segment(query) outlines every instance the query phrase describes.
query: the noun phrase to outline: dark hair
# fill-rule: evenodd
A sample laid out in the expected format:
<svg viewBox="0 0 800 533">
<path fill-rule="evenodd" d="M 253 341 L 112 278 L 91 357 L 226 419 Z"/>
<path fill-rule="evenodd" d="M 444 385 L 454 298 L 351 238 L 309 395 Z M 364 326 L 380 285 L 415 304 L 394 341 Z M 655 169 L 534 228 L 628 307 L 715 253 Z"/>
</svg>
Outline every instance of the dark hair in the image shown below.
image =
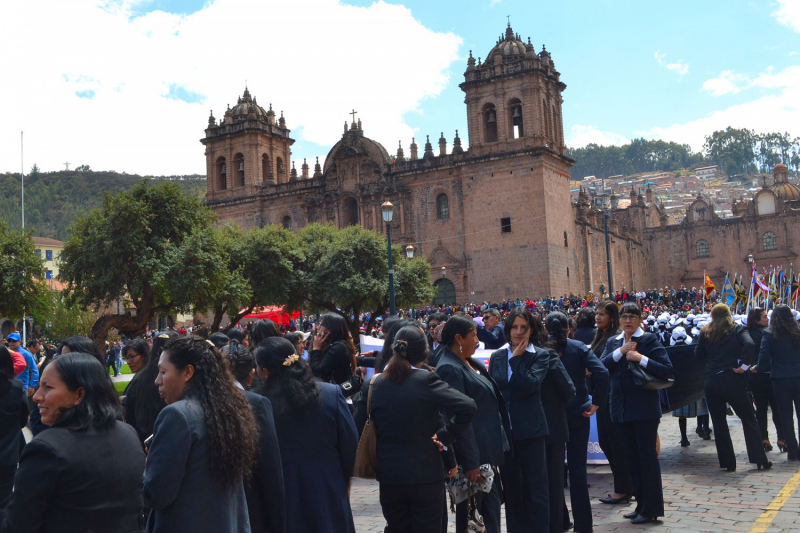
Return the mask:
<svg viewBox="0 0 800 533">
<path fill-rule="evenodd" d="M 240 328 L 236 327 L 231 329 L 227 333 L 227 337 L 231 340 L 236 340 L 241 344 L 244 340 L 244 331 Z"/>
<path fill-rule="evenodd" d="M 576 320 L 572 317 L 568 317 L 570 318 L 568 319 L 569 329 L 568 338 L 573 339 L 574 339 L 575 330 L 578 328 Z"/>
<path fill-rule="evenodd" d="M 545 322 L 546 327 L 549 334 L 552 339 L 552 348 L 561 356 L 567 344 L 567 330 L 569 321 L 566 315 L 559 311 L 555 311 L 547 315 Z"/>
<path fill-rule="evenodd" d="M 131 351 L 143 357 L 140 371 L 145 368 L 148 364 L 150 356 L 150 350 L 145 340 L 141 338 L 137 338 L 128 342 L 122 349 L 122 356 Z"/>
<path fill-rule="evenodd" d="M 590 307 L 586 307 L 579 310 L 576 317 L 576 321 L 577 327 L 594 329 L 596 326 L 595 317 L 596 319 L 596 314 L 594 309 Z"/>
<path fill-rule="evenodd" d="M 40 343 L 39 339 L 31 339 L 29 340 L 28 340 L 26 345 L 27 347 L 31 347 L 37 344 L 41 344 Z"/>
<path fill-rule="evenodd" d="M 217 349 L 221 349 L 229 343 L 230 339 L 228 336 L 220 332 L 216 332 L 211 334 L 207 339 L 214 344 Z"/>
<path fill-rule="evenodd" d="M 380 373 L 384 371 L 386 366 L 393 357 L 393 345 L 397 332 L 401 329 L 408 326 L 413 326 L 419 329 L 422 327 L 416 320 L 410 319 L 395 319 L 390 326 L 385 335 L 383 347 L 377 357 L 375 367 L 375 372 Z"/>
<path fill-rule="evenodd" d="M 330 331 L 327 341 L 327 346 L 326 350 L 336 342 L 342 342 L 346 347 L 349 353 L 351 361 L 351 370 L 354 374 L 356 370 L 356 361 L 355 356 L 356 350 L 352 340 L 351 340 L 346 320 L 341 315 L 334 313 L 325 313 L 319 318 L 318 327 L 323 326 Z"/>
<path fill-rule="evenodd" d="M 289 332 L 284 335 L 284 338 L 290 342 L 291 342 L 293 346 L 297 346 L 296 345 L 303 337 L 303 333 L 297 332 Z M 300 353 L 298 353 L 298 355 L 303 355 Z"/>
<path fill-rule="evenodd" d="M 127 390 L 128 396 L 134 399 L 135 426 L 141 439 L 145 439 L 152 435 L 157 417 L 166 404 L 159 394 L 158 389 L 154 382 L 158 374 L 158 362 L 164 346 L 167 342 L 178 337 L 177 332 L 166 330 L 154 335 L 147 366 L 138 372 L 132 379 Z"/>
<path fill-rule="evenodd" d="M 488 308 L 481 314 L 485 314 L 487 313 L 495 317 L 499 317 L 502 315 L 501 314 L 498 309 L 494 308 Z"/>
<path fill-rule="evenodd" d="M 187 384 L 187 392 L 191 392 L 202 406 L 209 445 L 210 470 L 217 479 L 227 486 L 234 486 L 241 479 L 248 480 L 255 460 L 258 435 L 254 416 L 245 395 L 238 391 L 221 355 L 210 343 L 200 337 L 184 336 L 168 341 L 164 347 L 169 357 L 169 362 L 179 371 L 190 365 L 194 367 L 194 374 Z"/>
<path fill-rule="evenodd" d="M 274 414 L 276 418 L 287 416 L 292 417 L 303 417 L 320 405 L 320 394 L 309 367 L 306 363 L 298 359 L 293 344 L 284 338 L 274 337 L 267 339 L 258 345 L 256 352 L 256 360 L 259 368 L 267 370 L 270 374 L 257 391 L 271 400 Z"/>
<path fill-rule="evenodd" d="M 609 339 L 618 333 L 620 328 L 619 309 L 614 301 L 610 300 L 606 300 L 598 303 L 598 311 L 601 310 L 610 317 L 611 321 L 609 327 L 605 330 L 598 328 L 591 346 L 592 351 L 597 355 L 598 348 L 603 351 Z"/>
<path fill-rule="evenodd" d="M 224 355 L 230 371 L 234 377 L 240 384 L 244 386 L 246 380 L 250 377 L 255 366 L 255 360 L 252 353 L 236 340 L 232 340 L 229 344 L 222 349 L 221 353 Z"/>
<path fill-rule="evenodd" d="M 58 354 L 61 355 L 64 347 L 68 347 L 70 352 L 85 353 L 94 356 L 101 364 L 105 365 L 105 357 L 101 356 L 94 342 L 87 337 L 81 336 L 74 336 L 66 339 L 61 342 L 58 347 Z"/>
<path fill-rule="evenodd" d="M 396 317 L 391 317 L 384 319 L 380 329 L 384 334 L 386 336 L 391 328 L 398 322 L 403 319 Z"/>
<path fill-rule="evenodd" d="M 258 319 L 252 324 L 250 332 L 250 345 L 254 347 L 259 345 L 264 340 L 271 337 L 282 337 L 282 335 L 276 324 L 272 320 L 266 319 Z"/>
<path fill-rule="evenodd" d="M 794 345 L 800 344 L 800 327 L 791 312 L 791 310 L 786 304 L 780 304 L 775 307 L 770 318 L 770 331 L 776 340 L 777 339 L 786 336 L 790 337 Z"/>
<path fill-rule="evenodd" d="M 762 314 L 766 312 L 758 307 L 754 307 L 749 310 L 747 317 L 747 321 L 746 326 L 750 331 L 754 330 L 759 327 L 758 324 Z"/>
<path fill-rule="evenodd" d="M 110 426 L 117 420 L 121 418 L 121 408 L 118 395 L 111 380 L 105 365 L 100 363 L 93 355 L 77 352 L 71 352 L 57 358 L 52 365 L 69 391 L 75 391 L 79 388 L 84 388 L 84 395 L 80 403 L 75 406 L 64 411 L 53 425 L 67 427 L 71 430 L 82 430 L 88 428 L 104 428 Z"/>
<path fill-rule="evenodd" d="M 4 346 L 0 345 L 0 395 L 4 395 L 9 388 L 12 380 L 16 378 L 16 375 L 14 371 L 13 360 L 8 349 Z"/>
<path fill-rule="evenodd" d="M 642 316 L 641 308 L 637 304 L 632 302 L 628 302 L 623 305 L 620 309 L 619 314 L 620 316 L 627 313 L 638 317 Z"/>
<path fill-rule="evenodd" d="M 525 307 L 514 307 L 507 315 L 504 322 L 504 336 L 510 345 L 511 339 L 511 333 L 514 320 L 519 317 L 526 321 L 531 332 L 529 342 L 537 346 L 542 344 L 541 338 L 543 334 L 543 329 L 540 321 Z"/>
<path fill-rule="evenodd" d="M 442 344 L 447 347 L 450 348 L 455 340 L 456 335 L 460 335 L 462 338 L 467 336 L 472 331 L 477 329 L 477 325 L 473 319 L 462 313 L 454 313 L 447 321 L 441 332 Z"/>
<path fill-rule="evenodd" d="M 384 373 L 387 378 L 397 383 L 401 383 L 409 376 L 412 371 L 412 365 L 416 365 L 426 360 L 429 355 L 427 340 L 422 330 L 417 326 L 408 325 L 401 328 L 397 331 L 393 345 L 393 355 L 386 366 Z"/>
</svg>

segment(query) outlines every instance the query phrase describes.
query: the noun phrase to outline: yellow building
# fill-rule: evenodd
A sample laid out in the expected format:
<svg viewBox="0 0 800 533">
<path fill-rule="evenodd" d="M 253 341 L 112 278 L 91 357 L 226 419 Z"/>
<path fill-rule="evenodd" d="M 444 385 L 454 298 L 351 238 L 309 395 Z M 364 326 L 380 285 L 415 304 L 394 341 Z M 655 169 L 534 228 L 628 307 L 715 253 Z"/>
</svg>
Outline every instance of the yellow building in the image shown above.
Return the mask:
<svg viewBox="0 0 800 533">
<path fill-rule="evenodd" d="M 61 251 L 64 246 L 64 242 L 53 239 L 40 237 L 33 237 L 36 248 L 36 254 L 43 260 L 43 264 L 46 274 L 45 278 L 48 280 L 55 280 L 59 273 L 58 263 Z"/>
</svg>

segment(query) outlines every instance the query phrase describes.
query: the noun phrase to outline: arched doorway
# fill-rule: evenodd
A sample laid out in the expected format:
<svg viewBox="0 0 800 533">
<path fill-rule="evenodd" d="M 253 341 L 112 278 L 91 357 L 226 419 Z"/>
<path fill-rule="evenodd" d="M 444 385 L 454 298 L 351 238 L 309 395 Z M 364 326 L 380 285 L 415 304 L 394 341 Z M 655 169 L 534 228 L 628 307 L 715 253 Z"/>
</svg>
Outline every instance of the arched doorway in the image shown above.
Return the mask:
<svg viewBox="0 0 800 533">
<path fill-rule="evenodd" d="M 433 303 L 438 306 L 446 304 L 448 305 L 452 305 L 456 304 L 456 292 L 454 284 L 447 278 L 438 280 L 434 283 L 435 293 L 435 297 Z"/>
<path fill-rule="evenodd" d="M 356 199 L 348 196 L 342 203 L 341 208 L 341 228 L 359 224 L 358 209 L 358 205 Z"/>
</svg>

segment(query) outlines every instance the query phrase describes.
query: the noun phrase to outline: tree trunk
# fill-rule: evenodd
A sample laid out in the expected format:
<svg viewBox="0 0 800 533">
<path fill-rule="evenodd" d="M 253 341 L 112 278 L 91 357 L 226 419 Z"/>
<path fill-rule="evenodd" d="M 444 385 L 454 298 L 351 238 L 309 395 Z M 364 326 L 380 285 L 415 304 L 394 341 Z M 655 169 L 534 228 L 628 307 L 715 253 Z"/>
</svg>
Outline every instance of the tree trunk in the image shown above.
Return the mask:
<svg viewBox="0 0 800 533">
<path fill-rule="evenodd" d="M 245 316 L 251 313 L 255 307 L 255 305 L 251 305 L 246 309 L 240 312 L 232 318 L 230 323 L 221 331 L 226 334 L 230 331 L 230 330 L 234 328 L 239 321 Z"/>
<path fill-rule="evenodd" d="M 150 319 L 153 316 L 154 312 L 140 314 L 137 310 L 137 316 L 133 318 L 130 314 L 120 315 L 103 315 L 96 321 L 92 328 L 89 336 L 94 342 L 100 356 L 101 363 L 105 366 L 105 354 L 106 348 L 105 343 L 107 339 L 109 329 L 114 328 L 126 336 L 133 337 L 143 334 Z"/>
</svg>

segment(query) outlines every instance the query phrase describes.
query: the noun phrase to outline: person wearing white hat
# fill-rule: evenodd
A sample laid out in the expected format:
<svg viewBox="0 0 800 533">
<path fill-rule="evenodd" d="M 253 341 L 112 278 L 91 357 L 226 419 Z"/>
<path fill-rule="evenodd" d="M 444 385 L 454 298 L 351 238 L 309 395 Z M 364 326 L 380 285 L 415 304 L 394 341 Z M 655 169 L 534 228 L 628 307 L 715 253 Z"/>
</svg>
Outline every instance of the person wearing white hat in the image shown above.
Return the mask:
<svg viewBox="0 0 800 533">
<path fill-rule="evenodd" d="M 667 330 L 668 321 L 669 321 L 668 315 L 663 314 L 658 317 L 657 322 L 657 330 L 655 333 L 661 343 L 664 347 L 669 346 L 670 333 Z"/>
</svg>

